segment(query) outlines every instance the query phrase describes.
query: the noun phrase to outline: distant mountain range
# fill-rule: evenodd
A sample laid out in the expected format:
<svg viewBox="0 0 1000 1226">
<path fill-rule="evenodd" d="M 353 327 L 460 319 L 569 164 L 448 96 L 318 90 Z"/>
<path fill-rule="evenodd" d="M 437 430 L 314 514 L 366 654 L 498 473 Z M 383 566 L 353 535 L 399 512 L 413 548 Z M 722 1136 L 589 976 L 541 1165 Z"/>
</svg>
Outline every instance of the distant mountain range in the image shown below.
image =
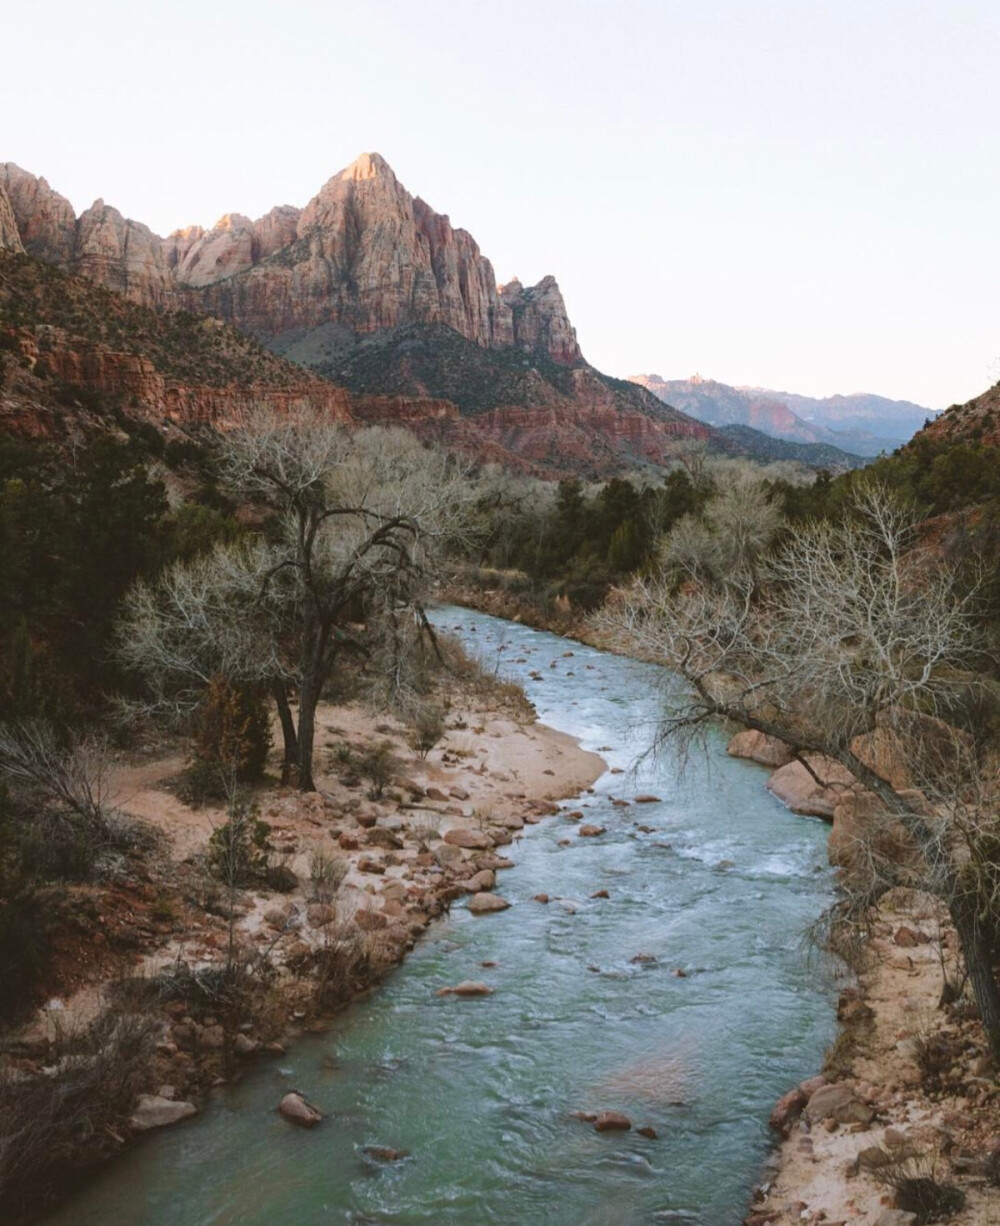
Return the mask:
<svg viewBox="0 0 1000 1226">
<path fill-rule="evenodd" d="M 911 402 L 892 400 L 872 394 L 860 393 L 818 399 L 769 389 L 731 386 L 697 376 L 682 380 L 666 380 L 655 374 L 631 376 L 629 380 L 648 389 L 662 401 L 701 421 L 718 427 L 733 426 L 751 427 L 774 438 L 805 444 L 822 444 L 863 456 L 873 457 L 883 451 L 892 451 L 913 436 L 936 412 Z"/>
</svg>

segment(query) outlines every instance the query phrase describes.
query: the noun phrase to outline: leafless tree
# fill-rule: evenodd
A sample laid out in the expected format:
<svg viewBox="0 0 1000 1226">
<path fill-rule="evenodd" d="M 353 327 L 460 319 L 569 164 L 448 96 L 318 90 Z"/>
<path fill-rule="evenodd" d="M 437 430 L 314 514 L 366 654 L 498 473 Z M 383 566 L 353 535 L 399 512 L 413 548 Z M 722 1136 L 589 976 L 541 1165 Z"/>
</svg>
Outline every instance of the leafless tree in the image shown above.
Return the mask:
<svg viewBox="0 0 1000 1226">
<path fill-rule="evenodd" d="M 237 497 L 271 509 L 275 531 L 246 545 L 219 547 L 208 559 L 176 567 L 156 585 L 137 589 L 130 598 L 120 634 L 122 656 L 151 680 L 158 699 L 188 707 L 212 675 L 220 673 L 235 681 L 266 682 L 275 698 L 284 737 L 286 769 L 294 763 L 302 790 L 312 790 L 316 706 L 336 661 L 344 651 L 367 652 L 378 636 L 391 685 L 393 657 L 407 648 L 413 623 L 430 633 L 422 603 L 442 550 L 463 538 L 473 520 L 476 490 L 467 462 L 425 446 L 406 431 L 373 429 L 355 432 L 306 416 L 261 415 L 223 437 L 219 448 L 222 481 Z M 299 692 L 297 725 L 288 696 L 291 686 Z"/>
<path fill-rule="evenodd" d="M 676 581 L 686 579 L 717 581 L 725 577 L 731 580 L 748 569 L 753 569 L 771 546 L 783 523 L 780 510 L 771 500 L 763 483 L 756 476 L 737 466 L 709 500 L 701 512 L 684 516 L 664 538 L 661 548 L 661 560 L 665 577 Z"/>
<path fill-rule="evenodd" d="M 934 550 L 920 546 L 911 517 L 884 488 L 870 484 L 859 489 L 844 521 L 807 526 L 758 568 L 677 584 L 662 577 L 641 580 L 614 595 L 596 620 L 599 626 L 676 671 L 687 685 L 675 689 L 661 723 L 664 740 L 680 742 L 722 717 L 838 762 L 905 832 L 913 856 L 907 866 L 882 857 L 876 882 L 917 884 L 946 901 L 960 941 L 973 989 L 994 1052 L 1000 1056 L 1000 993 L 992 967 L 1000 933 L 997 889 L 984 865 L 995 862 L 1000 829 L 977 781 L 983 778 L 982 750 L 957 728 L 975 691 L 978 642 L 972 595 L 962 593 Z"/>
<path fill-rule="evenodd" d="M 121 831 L 121 821 L 109 804 L 107 793 L 107 747 L 97 739 L 73 739 L 67 744 L 60 741 L 51 727 L 43 722 L 26 721 L 0 727 L 0 776 L 15 786 L 28 789 L 43 800 L 51 814 L 78 828 L 91 839 L 110 843 Z"/>
</svg>

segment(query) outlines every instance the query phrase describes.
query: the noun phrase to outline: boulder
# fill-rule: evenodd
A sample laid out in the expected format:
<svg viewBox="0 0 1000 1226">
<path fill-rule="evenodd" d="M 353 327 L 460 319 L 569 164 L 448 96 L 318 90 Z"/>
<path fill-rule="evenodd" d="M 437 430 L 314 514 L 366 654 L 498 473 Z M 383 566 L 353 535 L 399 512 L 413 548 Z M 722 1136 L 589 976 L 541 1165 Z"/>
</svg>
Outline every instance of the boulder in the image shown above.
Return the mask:
<svg viewBox="0 0 1000 1226">
<path fill-rule="evenodd" d="M 434 786 L 431 786 L 426 789 L 426 798 L 433 801 L 443 802 L 448 800 L 448 795 L 440 789 Z"/>
<path fill-rule="evenodd" d="M 579 837 L 597 837 L 606 833 L 606 828 L 598 825 L 587 824 L 580 827 L 578 831 Z"/>
<path fill-rule="evenodd" d="M 630 1119 L 620 1112 L 607 1110 L 597 1113 L 594 1122 L 594 1129 L 599 1132 L 610 1131 L 628 1131 L 632 1127 Z"/>
<path fill-rule="evenodd" d="M 492 846 L 492 841 L 484 831 L 460 827 L 456 827 L 447 831 L 444 837 L 445 843 L 455 847 L 476 850 L 487 850 Z"/>
<path fill-rule="evenodd" d="M 133 1131 L 145 1131 L 174 1124 L 197 1113 L 197 1109 L 192 1103 L 150 1094 L 141 1094 L 138 1099 L 129 1123 Z"/>
<path fill-rule="evenodd" d="M 291 1091 L 282 1098 L 277 1109 L 280 1114 L 291 1123 L 301 1127 L 311 1128 L 323 1120 L 323 1114 L 306 1100 L 302 1094 L 296 1091 Z"/>
<path fill-rule="evenodd" d="M 471 877 L 463 881 L 456 883 L 456 887 L 463 892 L 472 894 L 491 891 L 495 885 L 496 881 L 495 872 L 489 869 L 484 869 L 477 872 Z"/>
<path fill-rule="evenodd" d="M 452 995 L 466 997 L 486 996 L 492 994 L 493 990 L 483 982 L 466 980 L 455 986 L 442 988 L 437 992 L 438 996 Z"/>
<path fill-rule="evenodd" d="M 648 794 L 634 796 L 634 804 L 645 804 L 660 803 L 660 797 Z"/>
<path fill-rule="evenodd" d="M 311 927 L 316 928 L 326 927 L 336 919 L 336 908 L 329 904 L 319 903 L 312 903 L 307 909 L 307 918 Z"/>
<path fill-rule="evenodd" d="M 767 788 L 792 811 L 803 815 L 816 816 L 832 821 L 836 807 L 843 797 L 854 788 L 855 781 L 848 771 L 838 763 L 821 755 L 807 755 L 807 760 L 810 768 L 822 782 L 818 782 L 802 762 L 793 761 L 775 771 L 767 782 Z"/>
<path fill-rule="evenodd" d="M 793 760 L 794 752 L 793 748 L 779 738 L 767 735 L 756 730 L 749 729 L 737 733 L 730 741 L 727 747 L 727 752 L 730 756 L 755 762 L 761 765 L 775 769 L 784 766 Z"/>
<path fill-rule="evenodd" d="M 841 1084 L 823 1086 L 811 1096 L 804 1110 L 804 1115 L 810 1123 L 817 1123 L 830 1118 L 840 1124 L 870 1124 L 873 1117 L 873 1111 L 858 1098 L 848 1086 Z"/>
<path fill-rule="evenodd" d="M 468 910 L 474 914 L 486 914 L 498 912 L 508 909 L 510 905 L 508 901 L 492 893 L 486 892 L 480 892 L 473 895 L 467 905 Z"/>
<path fill-rule="evenodd" d="M 459 786 L 454 786 L 450 788 L 450 798 L 461 801 L 466 801 L 470 798 L 470 794 L 467 789 Z"/>
<path fill-rule="evenodd" d="M 769 1126 L 783 1136 L 787 1137 L 793 1124 L 797 1121 L 807 1103 L 807 1097 L 800 1088 L 796 1087 L 788 1092 L 779 1099 L 772 1110 L 769 1119 Z"/>
</svg>

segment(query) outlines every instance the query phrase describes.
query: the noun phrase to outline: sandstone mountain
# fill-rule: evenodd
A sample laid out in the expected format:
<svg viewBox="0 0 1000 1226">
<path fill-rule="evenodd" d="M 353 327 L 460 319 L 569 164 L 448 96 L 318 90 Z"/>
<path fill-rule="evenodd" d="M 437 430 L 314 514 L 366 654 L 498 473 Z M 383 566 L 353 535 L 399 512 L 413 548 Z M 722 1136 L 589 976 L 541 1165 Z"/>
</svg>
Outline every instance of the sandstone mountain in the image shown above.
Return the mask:
<svg viewBox="0 0 1000 1226">
<path fill-rule="evenodd" d="M 664 380 L 660 375 L 634 375 L 631 380 L 648 389 L 660 399 L 702 421 L 718 426 L 748 426 L 771 436 L 793 442 L 825 444 L 862 456 L 873 456 L 894 449 L 913 435 L 933 412 L 915 404 L 862 393 L 818 399 L 759 388 L 733 387 L 697 376 L 684 380 Z"/>
<path fill-rule="evenodd" d="M 260 407 L 281 411 L 302 410 L 342 424 L 400 424 L 425 437 L 539 476 L 606 476 L 643 462 L 660 463 L 677 437 L 713 438 L 712 429 L 664 409 L 658 418 L 619 404 L 612 381 L 586 367 L 564 372 L 573 382 L 567 395 L 548 390 L 532 408 L 507 405 L 466 417 L 450 399 L 355 393 L 273 353 L 252 338 L 212 317 L 168 308 L 156 310 L 22 254 L 0 250 L 0 433 L 65 442 L 96 430 L 152 430 L 166 442 L 200 436 L 204 428 L 223 428 Z"/>
<path fill-rule="evenodd" d="M 23 253 L 23 248 L 12 207 L 6 193 L 0 188 L 0 251 L 5 250 Z"/>
<path fill-rule="evenodd" d="M 582 356 L 558 286 L 551 276 L 527 289 L 516 280 L 499 288 L 491 265 L 470 235 L 406 190 L 379 154 L 366 154 L 328 181 L 303 209 L 280 205 L 255 222 L 237 212 L 225 215 L 210 231 L 194 225 L 163 238 L 99 200 L 77 218 L 69 201 L 39 179 L 11 163 L 0 164 L 0 188 L 7 192 L 26 252 L 67 271 L 84 276 L 144 304 L 202 310 L 270 342 L 292 333 L 298 341 L 311 329 L 333 325 L 355 336 L 410 323 L 443 324 L 482 347 L 541 352 L 562 365 L 582 364 Z"/>
<path fill-rule="evenodd" d="M 231 418 L 262 392 L 261 349 L 249 367 L 209 393 L 197 363 L 181 372 L 148 355 L 150 316 L 123 318 L 121 302 L 180 321 L 195 312 L 232 326 L 289 360 L 265 370 L 292 398 L 314 400 L 346 419 L 396 421 L 459 446 L 546 474 L 601 476 L 642 463 L 662 464 L 681 439 L 700 440 L 725 453 L 772 457 L 774 445 L 753 430 L 740 437 L 723 435 L 632 383 L 609 378 L 585 362 L 554 278 L 526 287 L 515 279 L 502 287 L 472 237 L 404 188 L 381 156 L 367 153 L 327 182 L 304 208 L 281 205 L 255 221 L 239 213 L 227 214 L 209 231 L 195 225 L 162 238 L 99 199 L 77 218 L 68 199 L 13 163 L 0 164 L 0 223 L 4 246 L 121 296 L 118 306 L 102 298 L 116 322 L 110 337 L 78 336 L 64 317 L 52 335 L 56 353 L 39 367 L 77 386 L 93 375 L 99 393 L 136 401 L 145 417 L 187 425 Z M 193 355 L 205 355 L 206 337 L 231 337 L 201 320 Z M 32 343 L 18 331 L 17 343 L 29 354 Z M 33 320 L 44 340 L 45 320 Z M 81 298 L 80 282 L 69 297 Z"/>
</svg>

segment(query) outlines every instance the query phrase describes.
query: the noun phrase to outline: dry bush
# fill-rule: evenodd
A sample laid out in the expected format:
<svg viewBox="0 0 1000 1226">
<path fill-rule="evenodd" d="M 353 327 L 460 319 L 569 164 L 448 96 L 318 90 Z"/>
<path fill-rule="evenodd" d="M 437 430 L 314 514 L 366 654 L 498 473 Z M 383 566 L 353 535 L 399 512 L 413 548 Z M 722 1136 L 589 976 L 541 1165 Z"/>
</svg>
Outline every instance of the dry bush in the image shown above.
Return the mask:
<svg viewBox="0 0 1000 1226">
<path fill-rule="evenodd" d="M 379 973 L 379 960 L 375 936 L 360 929 L 352 921 L 327 927 L 325 944 L 313 957 L 314 980 L 313 999 L 316 1010 L 322 1013 L 329 1013 L 344 1005 L 359 991 L 370 985 Z"/>
<path fill-rule="evenodd" d="M 145 1088 L 149 1076 L 157 1032 L 157 1021 L 147 1013 L 114 1013 L 101 1016 L 82 1037 L 66 1043 L 52 1070 L 36 1074 L 7 1069 L 0 1073 L 0 1212 L 14 1216 L 44 1203 L 58 1193 L 77 1172 L 118 1149 L 137 1095 Z"/>
<path fill-rule="evenodd" d="M 321 850 L 311 852 L 309 864 L 311 893 L 310 900 L 329 905 L 337 894 L 348 871 L 348 864 L 342 859 Z"/>
<path fill-rule="evenodd" d="M 354 766 L 359 775 L 369 781 L 368 795 L 370 799 L 377 800 L 381 798 L 386 787 L 398 772 L 401 764 L 395 754 L 393 743 L 387 739 L 375 744 L 368 745 L 354 757 Z"/>
<path fill-rule="evenodd" d="M 893 1189 L 897 1209 L 917 1215 L 915 1226 L 920 1226 L 945 1220 L 961 1210 L 965 1203 L 964 1193 L 954 1185 L 939 1182 L 935 1177 L 933 1167 L 927 1160 L 909 1159 L 903 1161 L 889 1162 L 872 1172 L 873 1178 Z"/>
<path fill-rule="evenodd" d="M 416 713 L 408 739 L 409 744 L 422 760 L 426 759 L 429 752 L 438 744 L 445 734 L 446 728 L 444 707 L 437 704 L 425 704 Z"/>
</svg>

